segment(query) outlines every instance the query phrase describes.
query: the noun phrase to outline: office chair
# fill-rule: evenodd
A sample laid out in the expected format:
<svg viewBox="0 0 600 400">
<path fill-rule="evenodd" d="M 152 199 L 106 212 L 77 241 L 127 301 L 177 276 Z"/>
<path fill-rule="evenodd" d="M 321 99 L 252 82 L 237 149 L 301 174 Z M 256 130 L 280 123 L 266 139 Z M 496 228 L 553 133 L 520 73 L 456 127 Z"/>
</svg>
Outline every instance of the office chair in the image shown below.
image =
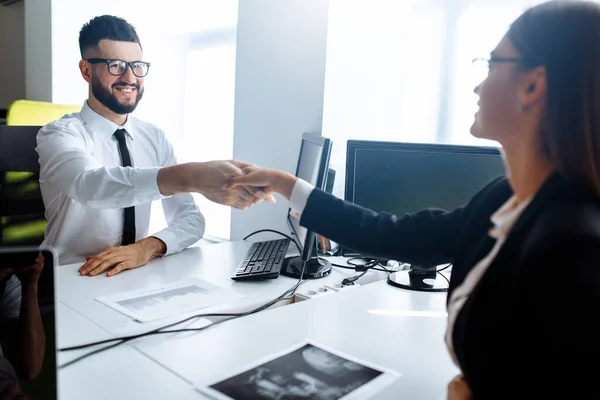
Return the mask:
<svg viewBox="0 0 600 400">
<path fill-rule="evenodd" d="M 17 126 L 34 126 L 44 125 L 54 120 L 60 119 L 64 115 L 80 111 L 82 106 L 77 106 L 30 100 L 16 100 L 9 105 L 6 116 L 6 125 Z"/>
<path fill-rule="evenodd" d="M 42 243 L 47 223 L 44 213 L 45 209 L 40 190 L 38 154 L 35 150 L 36 144 L 36 136 L 41 126 L 0 126 L 0 246 L 38 245 Z"/>
</svg>

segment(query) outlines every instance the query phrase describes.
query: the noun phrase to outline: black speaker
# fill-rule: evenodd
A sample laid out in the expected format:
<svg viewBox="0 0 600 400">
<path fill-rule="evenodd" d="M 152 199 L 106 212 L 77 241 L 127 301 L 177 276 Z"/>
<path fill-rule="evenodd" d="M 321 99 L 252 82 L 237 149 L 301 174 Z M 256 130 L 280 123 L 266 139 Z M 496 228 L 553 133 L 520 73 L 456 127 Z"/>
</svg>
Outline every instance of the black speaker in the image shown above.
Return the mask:
<svg viewBox="0 0 600 400">
<path fill-rule="evenodd" d="M 333 189 L 335 181 L 335 177 L 336 173 L 334 169 L 330 168 L 329 167 L 327 174 L 327 178 L 325 187 L 325 191 L 330 194 L 333 193 Z"/>
</svg>

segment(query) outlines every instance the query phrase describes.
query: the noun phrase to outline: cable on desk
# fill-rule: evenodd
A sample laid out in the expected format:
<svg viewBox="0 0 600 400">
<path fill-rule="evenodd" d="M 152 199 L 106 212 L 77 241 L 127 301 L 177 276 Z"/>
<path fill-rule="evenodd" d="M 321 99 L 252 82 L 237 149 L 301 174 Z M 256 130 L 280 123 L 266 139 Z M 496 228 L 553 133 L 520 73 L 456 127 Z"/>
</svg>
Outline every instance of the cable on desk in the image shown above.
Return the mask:
<svg viewBox="0 0 600 400">
<path fill-rule="evenodd" d="M 355 257 L 346 261 L 350 266 L 346 266 L 332 263 L 332 266 L 345 269 L 351 269 L 363 273 L 349 278 L 345 278 L 342 282 L 343 285 L 347 285 L 351 284 L 357 280 L 364 275 L 370 269 L 391 273 L 397 272 L 386 268 L 382 265 L 381 260 L 376 259 L 372 259 L 364 257 Z M 438 273 L 450 284 L 449 279 L 443 274 L 441 272 L 451 267 L 453 263 L 451 263 L 436 271 Z M 356 263 L 355 260 L 361 260 L 365 263 Z"/>
<path fill-rule="evenodd" d="M 453 265 L 454 264 L 450 263 L 449 264 L 442 268 L 436 271 L 437 273 L 438 271 L 438 273 L 443 271 L 447 269 Z"/>
<path fill-rule="evenodd" d="M 341 283 L 343 285 L 350 285 L 363 276 L 370 270 L 382 271 L 383 272 L 391 273 L 395 272 L 386 268 L 381 264 L 381 260 L 377 259 L 373 259 L 362 257 L 354 257 L 346 261 L 350 266 L 346 266 L 332 263 L 332 266 L 347 269 L 351 269 L 361 273 L 352 277 L 344 278 Z M 354 261 L 359 259 L 364 261 L 364 263 L 357 263 Z"/>
<path fill-rule="evenodd" d="M 256 234 L 264 232 L 270 232 L 275 233 L 284 237 L 294 242 L 294 241 L 290 236 L 279 231 L 274 230 L 270 229 L 263 229 L 251 233 L 244 237 L 243 240 L 247 240 L 250 237 Z"/>
<path fill-rule="evenodd" d="M 368 271 L 369 270 L 364 270 L 363 272 L 359 274 L 352 277 L 346 278 L 342 280 L 342 285 L 353 285 L 353 283 L 361 277 L 365 275 Z"/>
<path fill-rule="evenodd" d="M 244 237 L 243 240 L 247 240 L 250 237 L 256 234 L 264 232 L 270 232 L 275 233 L 284 237 L 290 240 L 296 247 L 296 248 L 301 256 L 303 252 L 299 244 L 290 236 L 279 231 L 274 230 L 270 229 L 263 229 L 251 233 Z"/>
<path fill-rule="evenodd" d="M 448 284 L 449 286 L 450 284 L 450 282 L 448 278 L 443 274 L 439 271 L 436 272 L 445 279 Z"/>
<path fill-rule="evenodd" d="M 371 269 L 377 271 L 392 273 L 396 271 L 388 269 L 383 266 L 384 265 L 379 264 L 369 269 Z M 351 266 L 347 266 L 333 263 L 330 264 L 334 267 L 353 270 L 358 272 L 360 271 L 357 271 L 356 267 Z"/>
<path fill-rule="evenodd" d="M 308 261 L 304 261 L 301 273 L 298 282 L 292 287 L 276 298 L 260 306 L 248 311 L 240 313 L 217 313 L 199 314 L 191 316 L 183 320 L 166 325 L 144 333 L 133 335 L 113 338 L 95 342 L 63 348 L 58 351 L 67 351 L 78 350 L 97 345 L 110 343 L 116 341 L 116 343 L 92 351 L 65 363 L 58 368 L 65 368 L 75 363 L 93 355 L 112 348 L 124 343 L 143 337 L 156 334 L 201 331 L 205 329 L 233 319 L 235 319 L 256 313 L 268 308 L 281 301 L 291 299 L 296 291 L 302 284 L 306 282 L 303 278 L 307 262 Z M 212 322 L 208 325 L 200 328 L 186 328 L 170 330 L 164 330 L 173 326 L 181 324 L 190 320 L 203 317 L 230 317 L 222 320 Z"/>
<path fill-rule="evenodd" d="M 374 263 L 377 264 L 381 261 L 379 260 L 370 258 L 362 257 L 355 257 L 348 259 L 346 262 L 350 265 L 356 267 L 361 267 L 369 265 Z M 363 263 L 359 263 L 355 262 L 355 260 L 359 260 L 363 261 Z"/>
<path fill-rule="evenodd" d="M 363 270 L 373 269 L 390 273 L 395 272 L 386 268 L 385 268 L 384 264 L 385 260 L 369 258 L 361 257 L 355 257 L 348 260 L 347 261 L 348 264 L 354 266 L 354 269 L 358 272 L 365 271 Z M 365 263 L 357 263 L 353 260 L 361 260 Z M 375 268 L 379 266 L 380 268 Z"/>
<path fill-rule="evenodd" d="M 450 263 L 449 264 L 442 268 L 438 270 L 436 270 L 437 274 L 438 274 L 444 278 L 448 284 L 449 286 L 450 284 L 450 282 L 448 278 L 443 274 L 441 272 L 449 268 L 454 264 Z"/>
</svg>

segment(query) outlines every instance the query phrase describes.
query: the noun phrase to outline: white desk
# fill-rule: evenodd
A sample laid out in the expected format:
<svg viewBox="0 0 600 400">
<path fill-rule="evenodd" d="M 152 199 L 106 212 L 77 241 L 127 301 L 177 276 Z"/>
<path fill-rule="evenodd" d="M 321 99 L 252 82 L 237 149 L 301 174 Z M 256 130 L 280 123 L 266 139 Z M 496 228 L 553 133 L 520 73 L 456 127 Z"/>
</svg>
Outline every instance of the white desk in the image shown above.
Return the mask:
<svg viewBox="0 0 600 400">
<path fill-rule="evenodd" d="M 120 346 L 109 351 L 98 354 L 82 360 L 70 367 L 58 371 L 58 391 L 60 400 L 107 399 L 197 399 L 197 392 L 191 388 L 189 384 L 130 346 Z M 60 302 L 59 301 L 56 313 L 58 322 L 57 329 L 58 347 L 65 347 L 87 342 L 102 340 L 112 337 L 109 333 Z M 85 349 L 66 353 L 59 353 L 58 358 L 59 366 L 91 350 Z M 147 385 L 149 376 L 159 378 L 161 383 Z"/>
<path fill-rule="evenodd" d="M 234 281 L 230 278 L 252 243 L 247 241 L 235 241 L 189 248 L 178 254 L 152 260 L 148 265 L 110 277 L 102 275 L 92 277 L 80 276 L 77 271 L 80 265 L 74 264 L 59 267 L 57 273 L 59 285 L 57 292 L 59 300 L 104 329 L 116 335 L 139 333 L 182 319 L 182 316 L 146 324 L 140 324 L 95 300 L 96 297 L 140 289 L 149 289 L 191 278 L 199 278 L 221 287 L 231 289 L 244 296 L 240 301 L 203 309 L 202 312 L 221 310 L 246 310 L 275 298 L 296 284 L 298 279 L 281 276 L 277 279 L 249 282 Z M 334 268 L 329 276 L 319 279 L 309 281 L 302 285 L 301 290 L 306 290 L 329 283 L 340 283 L 344 278 L 355 275 L 356 271 Z M 363 283 L 386 278 L 387 273 L 373 271 L 357 282 Z M 336 261 L 342 262 L 343 258 L 335 257 Z"/>
<path fill-rule="evenodd" d="M 277 352 L 302 340 L 311 339 L 347 354 L 401 373 L 403 377 L 383 392 L 379 398 L 444 398 L 447 383 L 458 371 L 451 362 L 443 343 L 443 336 L 446 325 L 445 310 L 445 293 L 421 293 L 394 288 L 382 282 L 375 282 L 358 288 L 266 311 L 247 317 L 227 322 L 198 333 L 170 334 L 144 338 L 91 357 L 59 371 L 61 398 L 114 399 L 126 398 L 171 399 L 204 398 L 190 386 L 210 374 L 222 374 L 272 352 Z M 229 278 L 250 244 L 246 242 L 230 242 L 188 249 L 180 254 L 151 261 L 150 265 L 109 278 L 78 276 L 76 265 L 58 267 L 58 297 L 61 304 L 59 317 L 59 346 L 65 346 L 88 342 L 112 336 L 144 331 L 170 322 L 166 319 L 153 324 L 139 324 L 96 301 L 94 297 L 141 288 L 147 288 L 188 278 L 200 278 L 217 285 L 234 289 L 245 297 L 235 304 L 221 305 L 220 309 L 249 308 L 277 296 L 295 284 L 296 280 L 282 276 L 277 279 L 255 282 L 236 282 Z M 304 284 L 303 290 L 326 283 L 338 283 L 345 277 L 355 275 L 354 271 L 335 268 L 330 276 Z M 434 311 L 438 316 L 402 316 L 403 311 Z M 366 275 L 362 283 L 386 277 L 374 272 Z M 379 315 L 368 310 L 392 310 L 392 315 Z M 61 363 L 75 355 L 61 354 Z"/>
<path fill-rule="evenodd" d="M 357 358 L 397 371 L 404 375 L 376 397 L 383 399 L 445 399 L 447 384 L 459 371 L 452 363 L 444 344 L 443 337 L 446 325 L 444 293 L 429 293 L 413 292 L 395 288 L 383 282 L 377 282 L 355 289 L 271 310 L 236 320 L 229 321 L 198 333 L 173 334 L 169 339 L 153 337 L 137 343 L 135 347 L 188 382 L 193 383 L 212 375 L 222 379 L 222 374 L 252 363 L 266 354 L 277 353 L 297 343 L 308 339 Z M 406 316 L 407 311 L 429 311 L 431 315 L 421 316 Z"/>
</svg>

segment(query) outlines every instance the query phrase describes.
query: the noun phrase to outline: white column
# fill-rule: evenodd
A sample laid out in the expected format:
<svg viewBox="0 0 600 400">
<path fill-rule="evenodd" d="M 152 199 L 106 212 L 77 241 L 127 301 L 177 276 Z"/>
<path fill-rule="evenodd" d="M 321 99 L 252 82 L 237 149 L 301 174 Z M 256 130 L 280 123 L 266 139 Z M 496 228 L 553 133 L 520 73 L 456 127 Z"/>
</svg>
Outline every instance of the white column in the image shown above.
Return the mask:
<svg viewBox="0 0 600 400">
<path fill-rule="evenodd" d="M 234 158 L 262 166 L 295 172 L 302 133 L 307 132 L 320 134 L 322 125 L 328 14 L 330 0 L 240 0 L 239 5 L 237 35 L 235 115 L 234 120 Z M 267 228 L 289 233 L 286 223 L 288 202 L 278 195 L 276 205 L 265 203 L 244 211 L 232 210 L 231 240 L 240 239 L 254 231 Z"/>
<path fill-rule="evenodd" d="M 25 59 L 24 50 L 25 46 L 24 37 L 24 3 L 16 3 L 9 6 L 0 6 L 0 108 L 6 108 L 15 100 L 25 98 Z"/>
<path fill-rule="evenodd" d="M 52 101 L 52 23 L 51 16 L 52 0 L 29 0 L 25 2 L 25 90 L 26 98 L 30 100 L 48 101 Z"/>
</svg>

